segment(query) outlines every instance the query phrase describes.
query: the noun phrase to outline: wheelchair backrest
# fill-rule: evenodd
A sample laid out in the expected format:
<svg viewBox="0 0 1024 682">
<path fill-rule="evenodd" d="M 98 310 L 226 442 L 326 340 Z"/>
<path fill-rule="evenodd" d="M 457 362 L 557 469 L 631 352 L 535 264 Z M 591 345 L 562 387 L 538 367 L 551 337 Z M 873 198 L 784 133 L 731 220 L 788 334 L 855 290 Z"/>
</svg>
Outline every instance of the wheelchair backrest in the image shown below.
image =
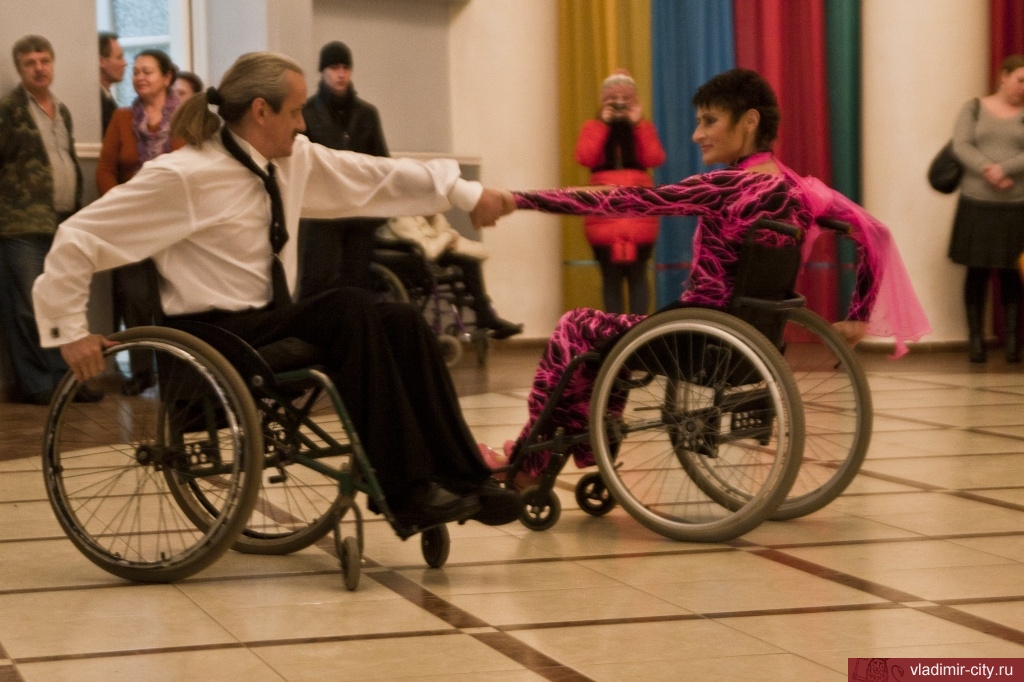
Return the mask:
<svg viewBox="0 0 1024 682">
<path fill-rule="evenodd" d="M 739 254 L 735 286 L 729 308 L 729 312 L 753 325 L 774 343 L 781 348 L 783 331 L 787 318 L 786 305 L 771 305 L 772 303 L 797 302 L 787 307 L 796 307 L 801 299 L 793 292 L 801 264 L 801 248 L 803 232 L 800 228 L 777 221 L 758 219 L 748 230 Z M 770 230 L 794 237 L 791 243 L 779 247 L 755 242 L 755 235 L 762 230 Z"/>
</svg>

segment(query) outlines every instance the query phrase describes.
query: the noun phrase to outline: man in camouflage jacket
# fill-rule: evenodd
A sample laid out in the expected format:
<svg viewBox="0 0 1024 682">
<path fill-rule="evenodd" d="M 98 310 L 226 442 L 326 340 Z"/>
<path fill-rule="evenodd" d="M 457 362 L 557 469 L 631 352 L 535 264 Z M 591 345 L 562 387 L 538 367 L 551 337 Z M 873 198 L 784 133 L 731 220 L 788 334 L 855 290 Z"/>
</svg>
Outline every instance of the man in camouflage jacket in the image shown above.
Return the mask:
<svg viewBox="0 0 1024 682">
<path fill-rule="evenodd" d="M 16 43 L 12 52 L 21 84 L 0 100 L 0 322 L 13 367 L 21 402 L 47 405 L 54 388 L 67 367 L 57 351 L 40 349 L 32 307 L 31 288 L 35 279 L 43 270 L 43 262 L 59 223 L 81 206 L 82 176 L 75 153 L 70 111 L 52 93 L 54 51 L 48 40 L 40 36 L 26 36 Z"/>
</svg>

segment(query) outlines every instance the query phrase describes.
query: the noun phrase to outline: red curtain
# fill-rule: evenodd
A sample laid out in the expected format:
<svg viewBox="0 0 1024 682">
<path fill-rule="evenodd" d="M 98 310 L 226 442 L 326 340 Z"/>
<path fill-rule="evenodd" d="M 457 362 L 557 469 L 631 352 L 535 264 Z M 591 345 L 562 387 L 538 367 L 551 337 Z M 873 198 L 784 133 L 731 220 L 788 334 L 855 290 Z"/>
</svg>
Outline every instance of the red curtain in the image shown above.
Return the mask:
<svg viewBox="0 0 1024 682">
<path fill-rule="evenodd" d="M 1003 59 L 1012 54 L 1024 53 L 1024 0 L 990 0 L 991 32 L 991 69 L 993 88 L 996 84 L 999 68 Z"/>
<path fill-rule="evenodd" d="M 829 132 L 829 112 L 825 40 L 826 28 L 824 0 L 734 0 L 734 23 L 737 66 L 758 71 L 775 89 L 782 114 L 775 150 L 781 160 L 802 175 L 812 175 L 831 185 L 831 152 Z M 829 232 L 818 240 L 800 276 L 797 289 L 807 297 L 809 307 L 831 321 L 837 319 L 838 289 L 838 261 L 834 239 Z"/>
</svg>

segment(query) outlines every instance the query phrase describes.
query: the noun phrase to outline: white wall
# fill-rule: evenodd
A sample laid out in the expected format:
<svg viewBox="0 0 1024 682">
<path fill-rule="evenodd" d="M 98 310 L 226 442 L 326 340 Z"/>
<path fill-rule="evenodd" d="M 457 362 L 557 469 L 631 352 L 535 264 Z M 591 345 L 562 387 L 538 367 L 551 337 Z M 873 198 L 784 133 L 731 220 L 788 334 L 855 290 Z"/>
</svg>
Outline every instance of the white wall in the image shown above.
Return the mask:
<svg viewBox="0 0 1024 682">
<path fill-rule="evenodd" d="M 925 177 L 930 160 L 952 133 L 954 118 L 965 101 L 988 91 L 989 12 L 987 0 L 862 0 L 863 115 L 863 196 L 865 207 L 892 229 L 934 331 L 925 341 L 963 340 L 966 335 L 962 299 L 964 268 L 953 264 L 946 256 L 956 197 L 941 195 L 930 188 Z"/>
<path fill-rule="evenodd" d="M 454 10 L 450 37 L 454 152 L 476 155 L 482 159 L 482 179 L 485 185 L 518 189 L 553 187 L 559 186 L 559 121 L 557 66 L 557 3 L 547 0 L 474 0 Z M 560 219 L 526 211 L 505 217 L 496 228 L 485 230 L 483 238 L 493 254 L 485 265 L 486 283 L 499 313 L 508 319 L 526 322 L 526 337 L 548 337 L 562 310 Z"/>
</svg>

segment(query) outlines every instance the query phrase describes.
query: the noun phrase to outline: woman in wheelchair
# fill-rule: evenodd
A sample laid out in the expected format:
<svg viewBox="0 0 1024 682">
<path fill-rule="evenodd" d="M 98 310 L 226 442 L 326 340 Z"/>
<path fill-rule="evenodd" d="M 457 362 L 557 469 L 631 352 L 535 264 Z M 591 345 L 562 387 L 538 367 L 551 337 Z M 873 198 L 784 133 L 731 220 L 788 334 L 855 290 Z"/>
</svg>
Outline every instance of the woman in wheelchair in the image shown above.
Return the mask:
<svg viewBox="0 0 1024 682">
<path fill-rule="evenodd" d="M 674 184 L 655 187 L 582 188 L 514 193 L 506 201 L 515 201 L 515 207 L 562 214 L 632 216 L 695 215 L 700 217 L 693 241 L 693 264 L 689 285 L 678 304 L 724 309 L 730 303 L 736 278 L 738 254 L 752 223 L 763 218 L 794 224 L 805 229 L 804 258 L 819 230 L 814 219 L 829 218 L 850 223 L 858 254 L 857 284 L 847 320 L 834 325 L 852 345 L 868 334 L 896 337 L 896 358 L 906 352 L 905 340 L 916 340 L 931 331 L 888 229 L 858 206 L 814 178 L 799 176 L 775 158 L 770 150 L 777 133 L 780 114 L 776 97 L 769 84 L 753 70 L 735 69 L 712 78 L 698 89 L 693 99 L 698 118 L 692 140 L 701 146 L 704 164 L 724 164 L 728 167 L 693 176 Z M 503 465 L 528 435 L 571 358 L 585 351 L 602 348 L 642 320 L 642 315 L 614 314 L 579 308 L 565 314 L 556 326 L 536 373 L 529 399 L 530 418 L 516 442 L 506 443 L 503 454 L 481 446 L 484 456 L 495 469 Z M 585 365 L 577 369 L 552 417 L 552 429 L 561 426 L 568 432 L 586 431 L 593 372 Z M 523 483 L 545 469 L 547 452 L 534 452 L 519 468 Z M 794 239 L 766 229 L 755 232 L 754 242 L 777 247 Z M 574 446 L 573 454 L 580 467 L 594 464 L 588 443 Z"/>
</svg>

